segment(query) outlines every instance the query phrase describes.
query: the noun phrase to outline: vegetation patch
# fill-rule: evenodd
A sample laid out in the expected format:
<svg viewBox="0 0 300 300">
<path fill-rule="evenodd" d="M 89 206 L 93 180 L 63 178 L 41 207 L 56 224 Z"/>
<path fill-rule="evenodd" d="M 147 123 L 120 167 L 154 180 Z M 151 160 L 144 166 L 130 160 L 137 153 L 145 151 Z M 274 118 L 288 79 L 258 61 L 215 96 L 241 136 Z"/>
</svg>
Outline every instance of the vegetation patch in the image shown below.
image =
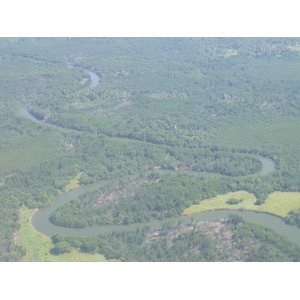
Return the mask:
<svg viewBox="0 0 300 300">
<path fill-rule="evenodd" d="M 300 209 L 300 193 L 292 192 L 275 192 L 271 193 L 263 204 L 259 205 L 254 204 L 257 200 L 255 196 L 249 192 L 243 191 L 238 191 L 236 192 L 230 193 L 223 195 L 219 195 L 215 197 L 203 200 L 197 205 L 193 205 L 186 209 L 183 213 L 183 215 L 189 215 L 193 214 L 212 210 L 229 209 L 235 209 L 249 210 L 268 213 L 273 214 L 285 218 L 291 210 Z M 233 198 L 235 199 L 239 198 L 243 198 L 244 200 L 236 204 L 229 204 L 228 201 Z"/>
<path fill-rule="evenodd" d="M 79 172 L 71 181 L 70 179 L 70 183 L 65 187 L 65 191 L 67 191 L 73 189 L 79 185 L 79 181 L 83 173 L 84 172 Z"/>
<path fill-rule="evenodd" d="M 296 45 L 292 46 L 286 46 L 291 50 L 296 51 L 300 51 L 300 45 Z"/>
<path fill-rule="evenodd" d="M 186 209 L 183 213 L 183 215 L 191 215 L 191 214 L 214 210 L 219 209 L 249 209 L 253 207 L 255 202 L 256 202 L 256 197 L 252 194 L 248 192 L 244 191 L 239 191 L 235 192 L 231 192 L 224 195 L 219 195 L 215 197 L 203 200 L 199 204 L 190 206 L 190 207 Z M 244 199 L 242 203 L 239 203 L 235 205 L 229 204 L 228 205 L 227 201 L 232 198 L 242 198 Z"/>
<path fill-rule="evenodd" d="M 233 198 L 231 198 L 227 200 L 226 203 L 231 205 L 235 205 L 240 203 L 245 199 L 241 198 L 239 199 Z"/>
<path fill-rule="evenodd" d="M 286 217 L 291 210 L 295 210 L 300 208 L 300 193 L 294 192 L 272 192 L 268 197 L 265 203 L 260 206 L 258 206 L 258 211 L 263 211 L 280 216 L 281 217 Z"/>
<path fill-rule="evenodd" d="M 20 219 L 21 228 L 16 232 L 15 238 L 15 242 L 25 249 L 26 249 L 26 255 L 22 257 L 20 261 L 25 262 L 91 262 L 100 261 L 98 262 L 106 261 L 105 257 L 101 254 L 82 253 L 78 250 L 73 248 L 69 253 L 55 254 L 56 253 L 50 250 L 53 249 L 53 244 L 51 238 L 37 232 L 33 228 L 29 220 L 33 213 L 35 209 L 25 209 L 25 208 L 21 210 Z"/>
<path fill-rule="evenodd" d="M 37 165 L 42 162 L 46 160 L 46 158 L 53 154 L 54 151 L 57 150 L 58 146 L 53 137 L 46 133 L 45 132 L 43 137 L 37 128 L 35 136 L 31 136 L 25 133 L 19 134 L 15 132 L 6 132 L 1 131 L 1 136 L 10 140 L 3 143 L 2 141 L 1 145 L 0 166 L 1 164 L 0 176 L 2 176 L 17 169 L 20 170 L 25 170 L 29 168 L 33 165 Z M 34 129 L 31 128 L 34 126 L 30 127 L 31 133 L 33 135 Z"/>
<path fill-rule="evenodd" d="M 95 105 L 92 103 L 76 102 L 72 103 L 70 105 L 75 107 L 76 108 L 80 109 L 88 107 L 92 107 Z"/>
<path fill-rule="evenodd" d="M 295 209 L 297 210 L 292 210 L 287 214 L 289 215 L 285 217 L 285 221 L 287 224 L 298 225 L 296 226 L 300 227 L 300 209 Z"/>
<path fill-rule="evenodd" d="M 236 215 L 232 215 L 227 219 L 223 219 L 218 221 L 202 222 L 190 222 L 186 223 L 176 222 L 168 222 L 164 224 L 162 228 L 152 228 L 149 226 L 139 227 L 134 230 L 128 231 L 116 231 L 99 235 L 94 237 L 72 237 L 64 235 L 54 235 L 52 239 L 56 249 L 65 251 L 69 251 L 71 247 L 80 247 L 81 251 L 88 253 L 96 253 L 100 251 L 108 258 L 112 260 L 140 262 L 171 262 L 188 261 L 192 262 L 235 261 L 299 261 L 299 246 L 289 241 L 288 239 L 277 234 L 273 231 L 256 224 L 247 223 L 240 217 Z"/>
<path fill-rule="evenodd" d="M 170 99 L 174 98 L 181 99 L 187 99 L 187 95 L 184 93 L 182 93 L 177 91 L 173 91 L 171 92 L 159 92 L 151 94 L 150 93 L 150 97 L 152 97 L 158 99 Z"/>
</svg>

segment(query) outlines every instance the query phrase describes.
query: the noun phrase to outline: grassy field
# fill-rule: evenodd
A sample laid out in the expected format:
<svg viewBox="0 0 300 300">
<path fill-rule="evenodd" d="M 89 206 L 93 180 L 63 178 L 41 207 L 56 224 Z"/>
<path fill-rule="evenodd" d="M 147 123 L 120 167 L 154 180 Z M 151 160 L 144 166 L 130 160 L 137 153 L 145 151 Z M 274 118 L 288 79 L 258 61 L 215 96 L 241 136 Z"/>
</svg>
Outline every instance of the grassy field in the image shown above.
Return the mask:
<svg viewBox="0 0 300 300">
<path fill-rule="evenodd" d="M 65 191 L 67 191 L 71 189 L 73 189 L 78 186 L 80 177 L 82 176 L 83 172 L 79 172 L 71 181 L 70 179 L 70 183 L 65 187 Z"/>
<path fill-rule="evenodd" d="M 247 210 L 270 213 L 282 217 L 286 217 L 289 211 L 291 210 L 300 208 L 300 193 L 292 192 L 274 192 L 269 195 L 265 203 L 261 205 L 255 205 L 256 197 L 252 194 L 245 191 L 238 191 L 223 195 L 219 195 L 213 198 L 203 200 L 197 205 L 193 205 L 186 209 L 183 213 L 183 215 L 189 215 L 193 214 L 212 210 L 225 209 L 231 209 L 236 210 L 240 209 Z M 232 205 L 225 202 L 232 198 L 239 199 L 243 198 L 244 200 L 240 203 Z"/>
<path fill-rule="evenodd" d="M 74 250 L 70 253 L 68 253 L 57 255 L 53 255 L 49 252 L 53 247 L 53 245 L 50 238 L 46 236 L 41 234 L 34 230 L 29 221 L 30 217 L 34 211 L 33 209 L 22 209 L 20 216 L 20 220 L 21 228 L 17 231 L 15 239 L 17 243 L 24 247 L 27 251 L 27 254 L 20 260 L 23 262 L 105 262 L 106 260 L 104 256 L 100 254 L 95 254 L 81 253 L 80 251 Z"/>
</svg>

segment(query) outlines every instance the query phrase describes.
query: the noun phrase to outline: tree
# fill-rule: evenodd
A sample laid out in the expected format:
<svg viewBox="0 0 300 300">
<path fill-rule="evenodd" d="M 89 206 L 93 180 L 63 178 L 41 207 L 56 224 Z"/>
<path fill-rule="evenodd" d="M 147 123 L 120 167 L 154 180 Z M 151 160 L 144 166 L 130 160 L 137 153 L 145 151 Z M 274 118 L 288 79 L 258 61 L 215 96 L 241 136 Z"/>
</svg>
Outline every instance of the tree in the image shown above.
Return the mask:
<svg viewBox="0 0 300 300">
<path fill-rule="evenodd" d="M 244 219 L 241 217 L 235 214 L 230 214 L 229 217 L 229 221 L 227 221 L 231 224 L 236 225 L 240 223 L 245 223 Z"/>
<path fill-rule="evenodd" d="M 58 255 L 59 254 L 67 253 L 71 252 L 72 248 L 69 242 L 65 241 L 63 241 L 56 243 L 55 246 L 52 251 L 53 253 Z"/>
</svg>

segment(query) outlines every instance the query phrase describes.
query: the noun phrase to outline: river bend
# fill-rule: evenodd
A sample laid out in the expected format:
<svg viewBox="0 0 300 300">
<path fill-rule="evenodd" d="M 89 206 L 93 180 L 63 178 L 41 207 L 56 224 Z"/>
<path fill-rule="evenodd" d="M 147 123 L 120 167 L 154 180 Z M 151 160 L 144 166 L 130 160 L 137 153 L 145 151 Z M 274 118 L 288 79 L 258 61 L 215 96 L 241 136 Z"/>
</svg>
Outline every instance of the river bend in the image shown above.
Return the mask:
<svg viewBox="0 0 300 300">
<path fill-rule="evenodd" d="M 57 208 L 70 201 L 77 198 L 88 191 L 94 191 L 110 181 L 104 181 L 102 182 L 81 186 L 73 190 L 71 190 L 58 196 L 51 206 L 39 210 L 34 213 L 31 219 L 32 226 L 39 232 L 51 237 L 53 235 L 57 233 L 73 236 L 94 236 L 102 233 L 115 231 L 132 230 L 138 227 L 149 226 L 158 228 L 168 221 L 178 222 L 179 221 L 187 223 L 192 221 L 190 220 L 201 221 L 209 221 L 228 217 L 228 215 L 233 213 L 242 217 L 245 221 L 258 224 L 272 229 L 278 233 L 287 237 L 292 241 L 300 245 L 300 230 L 297 226 L 288 225 L 280 218 L 269 214 L 250 211 L 221 210 L 219 211 L 206 212 L 191 216 L 183 216 L 165 219 L 163 220 L 153 220 L 149 222 L 136 224 L 124 225 L 105 225 L 82 228 L 67 228 L 55 225 L 51 221 L 51 215 Z M 265 175 L 275 170 L 276 170 L 276 164 L 272 160 L 258 156 L 262 163 L 262 170 L 254 175 Z M 41 123 L 42 122 L 28 112 L 27 108 L 23 108 L 20 112 L 21 115 L 37 123 Z M 96 87 L 99 83 L 99 78 L 94 72 L 84 70 L 91 76 L 91 83 L 90 87 Z"/>
</svg>

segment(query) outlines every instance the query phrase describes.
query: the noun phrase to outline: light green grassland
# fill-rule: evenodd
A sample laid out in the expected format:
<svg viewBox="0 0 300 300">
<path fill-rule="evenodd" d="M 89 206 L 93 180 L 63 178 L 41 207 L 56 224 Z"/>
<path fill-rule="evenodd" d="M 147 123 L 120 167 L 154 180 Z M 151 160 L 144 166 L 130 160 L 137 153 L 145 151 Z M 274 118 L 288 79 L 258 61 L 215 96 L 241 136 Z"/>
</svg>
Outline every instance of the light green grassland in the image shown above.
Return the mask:
<svg viewBox="0 0 300 300">
<path fill-rule="evenodd" d="M 183 213 L 183 215 L 189 215 L 202 212 L 213 210 L 225 209 L 229 209 L 238 210 L 238 209 L 249 210 L 268 213 L 282 217 L 286 217 L 289 211 L 300 208 L 300 193 L 292 192 L 274 192 L 270 194 L 264 204 L 260 205 L 255 205 L 256 197 L 252 194 L 245 191 L 236 191 L 238 192 L 233 192 L 223 195 L 219 195 L 215 197 L 201 201 L 198 205 L 193 205 L 186 209 Z M 242 202 L 234 205 L 231 205 L 225 202 L 230 198 L 244 199 Z"/>
<path fill-rule="evenodd" d="M 80 179 L 83 173 L 84 172 L 79 172 L 71 181 L 70 179 L 70 183 L 66 186 L 64 190 L 67 191 L 71 189 L 73 189 L 78 186 L 79 182 Z"/>
<path fill-rule="evenodd" d="M 34 211 L 33 209 L 27 209 L 23 208 L 20 213 L 20 220 L 21 228 L 16 233 L 15 238 L 15 242 L 22 246 L 27 251 L 26 255 L 22 257 L 21 262 L 102 262 L 106 261 L 104 256 L 100 254 L 96 254 L 82 253 L 78 250 L 74 250 L 71 252 L 58 255 L 53 255 L 49 252 L 54 246 L 51 241 L 51 238 L 39 233 L 33 229 L 29 220 Z"/>
</svg>

